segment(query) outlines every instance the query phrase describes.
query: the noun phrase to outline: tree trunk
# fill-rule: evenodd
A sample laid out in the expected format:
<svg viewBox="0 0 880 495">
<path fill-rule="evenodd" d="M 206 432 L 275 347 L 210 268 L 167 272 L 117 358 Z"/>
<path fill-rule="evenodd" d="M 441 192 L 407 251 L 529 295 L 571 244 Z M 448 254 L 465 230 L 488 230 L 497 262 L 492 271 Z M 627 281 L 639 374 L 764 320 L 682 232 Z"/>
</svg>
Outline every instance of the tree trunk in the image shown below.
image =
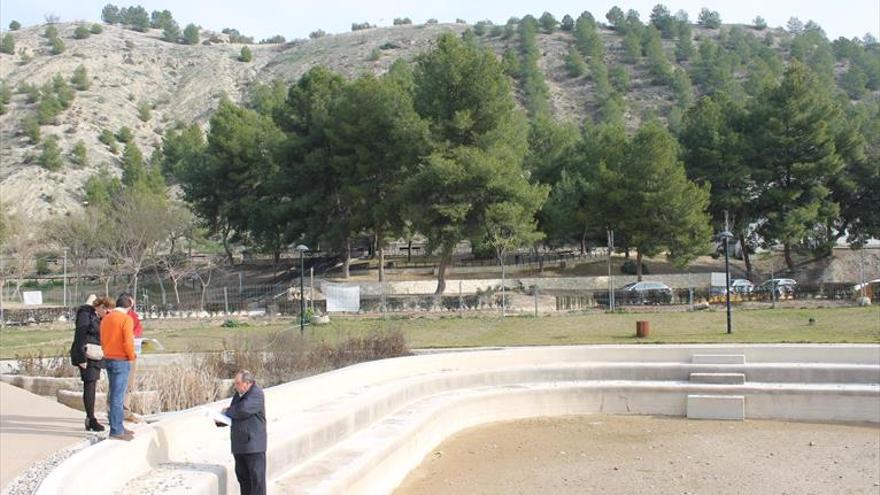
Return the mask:
<svg viewBox="0 0 880 495">
<path fill-rule="evenodd" d="M 343 264 L 342 268 L 343 272 L 343 277 L 346 279 L 350 278 L 350 264 L 351 260 L 350 253 L 350 242 L 348 238 L 344 241 Z"/>
<path fill-rule="evenodd" d="M 231 250 L 231 246 L 229 244 L 229 228 L 224 228 L 222 235 L 222 242 L 228 261 L 230 265 L 234 265 L 234 261 L 233 254 Z"/>
<path fill-rule="evenodd" d="M 178 279 L 174 278 L 172 278 L 173 288 L 174 293 L 176 302 L 177 309 L 179 312 L 180 308 L 180 297 L 178 287 Z"/>
<path fill-rule="evenodd" d="M 444 251 L 441 255 L 440 261 L 438 266 L 438 270 L 437 287 L 435 291 L 435 295 L 441 295 L 444 293 L 446 286 L 446 271 L 450 261 L 451 253 L 447 253 L 444 249 Z"/>
<path fill-rule="evenodd" d="M 377 242 L 378 264 L 378 280 L 381 282 L 385 281 L 385 259 L 384 246 L 382 241 Z M 377 235 L 377 239 L 380 237 Z"/>
<path fill-rule="evenodd" d="M 746 270 L 746 278 L 752 281 L 752 268 L 749 251 L 748 247 L 746 243 L 745 234 L 741 232 L 739 235 L 739 240 L 741 247 L 744 262 Z"/>
<path fill-rule="evenodd" d="M 162 278 L 158 270 L 158 264 L 154 264 L 154 272 L 160 287 L 162 300 L 161 298 L 163 306 L 166 301 L 166 292 Z"/>
<path fill-rule="evenodd" d="M 586 239 L 587 233 L 585 228 L 582 232 L 579 242 L 580 251 L 580 255 L 585 255 L 586 245 Z"/>
<path fill-rule="evenodd" d="M 625 259 L 630 259 L 630 249 L 631 248 L 627 247 L 624 249 Z"/>
<path fill-rule="evenodd" d="M 788 243 L 784 243 L 784 258 L 787 266 L 790 271 L 794 271 L 794 265 L 793 260 L 791 256 L 791 245 Z"/>
<path fill-rule="evenodd" d="M 642 281 L 642 253 L 641 251 L 638 247 L 636 250 L 637 278 L 638 281 Z"/>
<path fill-rule="evenodd" d="M 409 263 L 411 262 L 412 254 L 412 239 L 408 240 L 408 248 L 407 253 L 408 251 L 407 259 L 407 263 Z"/>
</svg>

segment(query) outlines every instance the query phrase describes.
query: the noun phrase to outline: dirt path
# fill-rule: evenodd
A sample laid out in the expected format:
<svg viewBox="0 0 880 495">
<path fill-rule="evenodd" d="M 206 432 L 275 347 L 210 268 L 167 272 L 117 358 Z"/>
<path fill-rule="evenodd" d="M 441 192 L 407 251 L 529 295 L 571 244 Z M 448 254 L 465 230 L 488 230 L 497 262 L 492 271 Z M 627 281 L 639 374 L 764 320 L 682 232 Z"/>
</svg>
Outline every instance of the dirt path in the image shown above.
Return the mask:
<svg viewBox="0 0 880 495">
<path fill-rule="evenodd" d="M 880 494 L 880 428 L 875 426 L 755 421 L 735 422 L 699 421 L 676 418 L 633 416 L 582 416 L 559 418 L 542 418 L 493 424 L 461 432 L 437 447 L 394 493 L 398 495 L 443 494 L 623 494 L 644 493 L 707 494 Z"/>
</svg>

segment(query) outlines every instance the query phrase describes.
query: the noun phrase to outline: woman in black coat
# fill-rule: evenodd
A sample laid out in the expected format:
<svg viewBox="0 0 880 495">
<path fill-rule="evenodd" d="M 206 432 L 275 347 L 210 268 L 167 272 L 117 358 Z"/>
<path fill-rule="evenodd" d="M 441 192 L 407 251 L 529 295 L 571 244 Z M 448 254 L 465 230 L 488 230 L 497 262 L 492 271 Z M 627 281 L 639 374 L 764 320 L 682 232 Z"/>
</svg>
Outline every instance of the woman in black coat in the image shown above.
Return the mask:
<svg viewBox="0 0 880 495">
<path fill-rule="evenodd" d="M 83 384 L 83 403 L 87 416 L 85 423 L 85 430 L 99 432 L 104 430 L 104 426 L 99 423 L 94 414 L 97 381 L 100 377 L 100 372 L 104 365 L 103 360 L 93 360 L 87 358 L 85 349 L 87 344 L 101 344 L 100 335 L 100 321 L 107 312 L 113 308 L 113 302 L 108 298 L 97 298 L 90 304 L 85 304 L 77 309 L 74 340 L 70 350 L 71 363 L 79 368 L 80 373 Z"/>
</svg>

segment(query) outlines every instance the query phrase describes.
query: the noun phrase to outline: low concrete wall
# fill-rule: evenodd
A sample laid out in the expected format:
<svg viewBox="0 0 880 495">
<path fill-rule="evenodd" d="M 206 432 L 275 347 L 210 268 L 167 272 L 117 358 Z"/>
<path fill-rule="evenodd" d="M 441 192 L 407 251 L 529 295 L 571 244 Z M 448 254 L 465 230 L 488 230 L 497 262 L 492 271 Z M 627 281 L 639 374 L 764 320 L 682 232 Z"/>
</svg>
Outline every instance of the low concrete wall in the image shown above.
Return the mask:
<svg viewBox="0 0 880 495">
<path fill-rule="evenodd" d="M 290 490 L 305 493 L 385 493 L 396 485 L 431 447 L 460 428 L 517 417 L 598 412 L 685 415 L 687 394 L 734 394 L 746 396 L 746 417 L 880 422 L 880 345 L 703 345 L 645 346 L 582 346 L 517 348 L 429 354 L 364 363 L 266 390 L 269 437 L 268 472 L 274 494 Z M 172 477 L 182 493 L 237 493 L 227 429 L 216 429 L 206 415 L 208 410 L 226 406 L 224 401 L 169 416 L 156 424 L 138 429 L 134 442 L 102 442 L 71 457 L 46 478 L 38 493 L 111 493 L 125 487 L 126 493 L 143 493 Z M 708 372 L 744 373 L 748 381 L 743 385 L 689 384 L 690 374 Z M 107 472 L 99 492 L 87 484 L 88 466 L 101 465 L 126 457 L 127 469 Z M 693 364 L 693 355 L 744 355 L 744 364 Z"/>
<path fill-rule="evenodd" d="M 608 276 L 593 277 L 511 277 L 505 279 L 505 287 L 510 288 L 538 286 L 542 290 L 593 290 L 608 289 Z M 351 285 L 359 285 L 362 296 L 379 296 L 384 294 L 434 294 L 437 284 L 436 280 L 423 280 L 421 281 L 390 281 L 382 283 L 378 282 L 342 282 Z M 647 275 L 642 278 L 648 281 L 661 281 L 673 288 L 709 288 L 711 275 L 707 273 Z M 499 277 L 490 279 L 478 279 L 448 280 L 444 295 L 458 295 L 460 286 L 463 295 L 501 286 L 503 280 Z M 621 275 L 614 275 L 614 285 L 618 288 L 628 283 L 637 281 L 637 276 Z M 327 282 L 322 280 L 317 282 L 320 289 Z"/>
<path fill-rule="evenodd" d="M 159 412 L 160 408 L 159 394 L 158 391 L 137 391 L 131 393 L 131 408 L 135 413 L 145 415 L 155 414 Z M 72 408 L 84 411 L 82 395 L 82 391 L 66 390 L 58 390 L 56 396 L 58 402 Z M 107 394 L 102 392 L 97 392 L 95 399 L 95 412 L 107 412 Z"/>
<path fill-rule="evenodd" d="M 51 397 L 55 397 L 59 390 L 82 390 L 82 382 L 80 378 L 72 377 L 63 377 L 61 378 L 5 374 L 0 376 L 0 381 L 10 384 L 28 391 L 37 395 Z"/>
</svg>

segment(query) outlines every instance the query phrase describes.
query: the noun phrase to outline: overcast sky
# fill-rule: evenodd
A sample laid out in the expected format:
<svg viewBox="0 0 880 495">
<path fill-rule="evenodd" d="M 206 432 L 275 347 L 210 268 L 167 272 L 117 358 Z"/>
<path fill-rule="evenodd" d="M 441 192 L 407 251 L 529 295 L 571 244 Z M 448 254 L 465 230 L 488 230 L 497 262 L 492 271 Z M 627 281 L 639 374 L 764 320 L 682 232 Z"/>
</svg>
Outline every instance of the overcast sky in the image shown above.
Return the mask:
<svg viewBox="0 0 880 495">
<path fill-rule="evenodd" d="M 657 0 L 603 1 L 537 0 L 449 0 L 445 1 L 349 0 L 300 1 L 292 0 L 188 0 L 184 2 L 167 0 L 144 0 L 139 2 L 116 2 L 116 6 L 143 5 L 148 11 L 169 9 L 182 27 L 190 21 L 214 31 L 229 26 L 258 39 L 280 34 L 289 39 L 306 37 L 312 30 L 323 29 L 329 33 L 348 32 L 352 22 L 368 22 L 379 25 L 390 25 L 395 17 L 409 17 L 417 24 L 434 17 L 441 22 L 453 22 L 458 17 L 472 23 L 485 18 L 501 24 L 512 16 L 539 15 L 546 9 L 560 19 L 565 13 L 575 17 L 586 8 L 598 19 L 604 21 L 604 14 L 615 4 L 626 10 L 632 8 L 640 12 L 642 20 L 646 21 Z M 680 9 L 687 11 L 694 22 L 702 6 L 719 11 L 724 23 L 749 23 L 759 14 L 771 27 L 782 26 L 794 15 L 804 22 L 814 20 L 824 28 L 831 40 L 841 36 L 849 38 L 870 32 L 880 38 L 880 0 L 774 0 L 698 1 L 679 0 L 664 3 L 673 13 Z M 13 18 L 26 26 L 43 23 L 46 13 L 56 14 L 63 21 L 97 21 L 107 0 L 0 0 L 0 26 L 5 29 Z"/>
</svg>

